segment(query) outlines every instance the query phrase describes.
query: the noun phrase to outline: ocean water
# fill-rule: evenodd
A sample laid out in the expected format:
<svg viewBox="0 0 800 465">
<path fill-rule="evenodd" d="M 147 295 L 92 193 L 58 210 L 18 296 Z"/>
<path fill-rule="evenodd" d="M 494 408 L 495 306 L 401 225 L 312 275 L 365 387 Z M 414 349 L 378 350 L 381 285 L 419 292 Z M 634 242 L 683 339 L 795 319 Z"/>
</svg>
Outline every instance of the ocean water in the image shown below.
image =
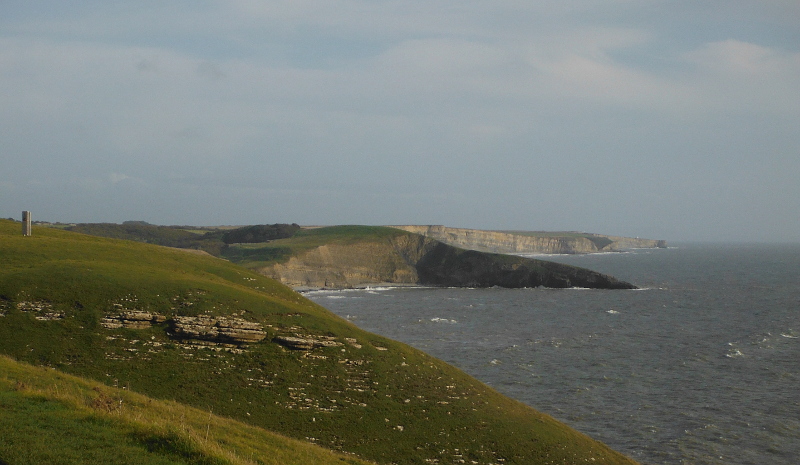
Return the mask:
<svg viewBox="0 0 800 465">
<path fill-rule="evenodd" d="M 500 391 L 554 417 L 645 464 L 800 464 L 800 245 L 681 245 L 669 249 L 641 250 L 613 254 L 549 257 L 555 260 L 604 272 L 636 284 L 643 289 L 632 291 L 525 289 L 469 289 L 395 288 L 310 292 L 305 295 L 360 327 L 409 344 L 454 365 Z"/>
</svg>

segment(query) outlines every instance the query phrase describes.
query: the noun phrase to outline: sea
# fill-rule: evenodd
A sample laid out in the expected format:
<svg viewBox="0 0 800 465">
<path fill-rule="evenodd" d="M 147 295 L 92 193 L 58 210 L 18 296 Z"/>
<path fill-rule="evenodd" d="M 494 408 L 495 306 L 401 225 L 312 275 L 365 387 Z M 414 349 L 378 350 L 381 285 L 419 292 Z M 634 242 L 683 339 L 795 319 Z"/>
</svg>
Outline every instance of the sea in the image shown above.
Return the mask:
<svg viewBox="0 0 800 465">
<path fill-rule="evenodd" d="M 634 283 L 640 290 L 415 288 L 382 287 L 358 290 L 312 291 L 306 296 L 368 331 L 399 340 L 450 363 L 506 395 L 519 400 L 618 450 L 643 464 L 746 464 L 795 465 L 800 463 L 800 245 L 679 244 L 666 249 L 639 249 L 618 253 L 536 257 L 588 268 Z"/>
</svg>

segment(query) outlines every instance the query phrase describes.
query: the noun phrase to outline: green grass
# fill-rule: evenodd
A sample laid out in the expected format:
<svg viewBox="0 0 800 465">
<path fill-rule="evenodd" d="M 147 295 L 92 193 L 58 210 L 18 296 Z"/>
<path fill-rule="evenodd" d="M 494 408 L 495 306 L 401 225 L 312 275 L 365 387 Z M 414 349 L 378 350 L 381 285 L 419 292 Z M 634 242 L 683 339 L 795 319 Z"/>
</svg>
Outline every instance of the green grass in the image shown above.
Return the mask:
<svg viewBox="0 0 800 465">
<path fill-rule="evenodd" d="M 192 408 L 173 402 L 158 401 L 123 389 L 115 388 L 48 369 L 38 368 L 0 356 L 0 463 L 11 465 L 44 464 L 83 464 L 87 463 L 168 465 L 175 464 L 209 465 L 268 464 L 362 464 L 366 462 L 339 454 L 308 443 L 287 438 L 244 423 L 222 418 L 207 411 Z"/>
<path fill-rule="evenodd" d="M 295 224 L 256 225 L 237 228 L 199 228 L 188 226 L 161 226 L 135 221 L 129 221 L 122 224 L 110 223 L 84 223 L 64 227 L 69 231 L 96 236 L 142 242 L 171 247 L 202 250 L 216 256 L 221 256 L 229 243 L 250 242 L 292 236 L 300 227 Z"/>
<path fill-rule="evenodd" d="M 297 233 L 296 237 L 318 238 L 326 242 L 346 241 L 355 242 L 367 239 L 378 239 L 394 237 L 404 233 L 394 228 L 379 226 L 349 225 L 340 225 L 317 228 L 305 229 Z"/>
<path fill-rule="evenodd" d="M 242 244 L 230 247 L 222 253 L 225 258 L 248 268 L 258 268 L 277 263 L 282 263 L 293 257 L 323 245 L 334 244 L 347 245 L 371 241 L 375 242 L 410 234 L 404 231 L 388 227 L 374 226 L 343 225 L 299 230 L 292 238 L 280 239 L 264 243 Z"/>
<path fill-rule="evenodd" d="M 46 228 L 35 228 L 32 237 L 21 237 L 18 223 L 0 220 L 0 352 L 23 362 L 50 367 L 104 384 L 103 390 L 118 386 L 163 401 L 174 402 L 381 463 L 414 464 L 435 460 L 439 463 L 541 463 L 586 463 L 629 464 L 634 462 L 549 417 L 500 394 L 453 367 L 408 346 L 361 330 L 276 282 L 224 260 L 141 243 L 95 237 Z M 262 324 L 267 336 L 262 342 L 234 348 L 189 345 L 176 338 L 168 321 L 145 329 L 105 329 L 99 319 L 122 309 L 149 311 L 170 317 L 182 315 L 230 315 Z M 277 335 L 330 336 L 344 345 L 304 351 L 290 350 L 273 341 Z M 334 240 L 354 240 L 351 227 L 310 230 L 295 239 L 297 247 Z M 358 227 L 355 231 L 365 237 L 386 237 L 403 231 Z M 61 407 L 46 402 L 41 407 L 57 418 Z M 48 313 L 64 316 L 48 322 L 36 318 Z M 151 443 L 169 448 L 173 436 Z M 143 444 L 134 434 L 133 448 Z M 180 451 L 176 459 L 189 460 Z M 159 454 L 172 460 L 174 453 Z"/>
<path fill-rule="evenodd" d="M 281 230 L 283 234 L 293 236 L 285 239 L 274 239 L 266 242 L 238 243 L 237 237 L 244 237 L 249 229 L 267 229 L 271 226 L 250 226 L 238 228 L 199 228 L 153 225 L 136 222 L 127 222 L 123 224 L 104 223 L 80 224 L 65 227 L 71 231 L 94 236 L 128 240 L 178 248 L 199 249 L 250 268 L 262 267 L 271 264 L 284 262 L 293 256 L 324 244 L 352 244 L 364 241 L 385 239 L 407 233 L 388 227 L 347 225 L 295 230 L 298 225 L 272 225 L 273 229 L 283 226 Z"/>
</svg>

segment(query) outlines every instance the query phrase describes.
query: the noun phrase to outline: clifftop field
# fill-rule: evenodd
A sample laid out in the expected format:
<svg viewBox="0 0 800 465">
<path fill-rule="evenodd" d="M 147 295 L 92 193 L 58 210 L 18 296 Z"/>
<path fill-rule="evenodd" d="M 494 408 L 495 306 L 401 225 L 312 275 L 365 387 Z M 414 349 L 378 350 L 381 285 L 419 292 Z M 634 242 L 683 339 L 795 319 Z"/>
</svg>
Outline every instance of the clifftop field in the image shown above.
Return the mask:
<svg viewBox="0 0 800 465">
<path fill-rule="evenodd" d="M 35 457 L 22 451 L 37 444 L 32 437 L 46 438 L 50 428 L 77 428 L 76 442 L 93 436 L 111 457 L 122 447 L 132 447 L 149 457 L 146 463 L 273 463 L 278 454 L 286 454 L 286 463 L 357 463 L 356 458 L 387 464 L 450 463 L 495 464 L 634 464 L 632 460 L 517 401 L 504 397 L 461 371 L 408 346 L 361 330 L 275 281 L 221 259 L 153 245 L 84 235 L 50 228 L 35 228 L 32 237 L 22 237 L 19 223 L 0 220 L 0 353 L 9 357 L 0 360 L 0 464 L 38 463 Z M 62 441 L 48 441 L 52 454 L 63 457 L 62 463 L 84 463 L 79 453 Z M 262 429 L 349 455 L 334 455 L 284 439 L 271 439 L 268 446 L 255 436 L 272 437 Z M 242 422 L 241 426 L 222 427 L 226 419 Z M 39 418 L 17 426 L 15 418 Z M 45 372 L 16 362 L 46 367 Z M 211 437 L 217 445 L 202 442 Z"/>
</svg>

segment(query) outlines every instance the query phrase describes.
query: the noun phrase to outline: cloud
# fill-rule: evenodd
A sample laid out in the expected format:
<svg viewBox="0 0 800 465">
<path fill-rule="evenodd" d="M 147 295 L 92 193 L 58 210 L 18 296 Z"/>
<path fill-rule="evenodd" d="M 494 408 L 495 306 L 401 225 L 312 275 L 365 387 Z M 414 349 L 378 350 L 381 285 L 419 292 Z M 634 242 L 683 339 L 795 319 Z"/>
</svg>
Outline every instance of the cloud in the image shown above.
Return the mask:
<svg viewBox="0 0 800 465">
<path fill-rule="evenodd" d="M 606 55 L 582 54 L 572 53 L 560 56 L 552 60 L 539 60 L 536 65 L 543 75 L 539 85 L 548 92 L 542 92 L 543 99 L 548 95 L 573 100 L 577 99 L 592 103 L 596 103 L 619 107 L 655 110 L 685 109 L 689 96 L 686 88 L 679 83 L 643 70 L 623 64 Z"/>
<path fill-rule="evenodd" d="M 745 1 L 730 9 L 661 0 L 631 1 L 385 1 L 328 0 L 270 1 L 235 0 L 202 4 L 174 2 L 106 3 L 58 10 L 56 15 L 0 16 L 0 131 L 4 136 L 0 185 L 26 191 L 11 174 L 42 179 L 42 185 L 65 186 L 72 179 L 74 191 L 117 193 L 116 205 L 137 204 L 140 211 L 169 191 L 176 209 L 184 203 L 199 216 L 206 210 L 188 205 L 198 201 L 225 208 L 222 199 L 239 205 L 237 213 L 272 205 L 252 197 L 292 202 L 300 197 L 309 215 L 345 215 L 356 223 L 360 211 L 385 219 L 402 209 L 369 205 L 377 192 L 396 203 L 415 202 L 401 210 L 406 217 L 422 210 L 428 222 L 441 210 L 466 227 L 471 216 L 496 219 L 543 217 L 574 224 L 590 217 L 600 225 L 624 221 L 631 197 L 664 212 L 722 208 L 687 198 L 730 179 L 744 179 L 753 209 L 773 197 L 755 184 L 771 178 L 799 198 L 786 173 L 798 170 L 796 125 L 800 117 L 800 60 L 792 31 L 775 12 L 797 11 L 787 2 L 769 2 L 745 8 Z M 778 174 L 751 169 L 765 158 L 782 167 Z M 561 208 L 540 202 L 553 192 L 559 192 Z M 181 186 L 147 194 L 151 185 Z M 422 206 L 422 199 L 436 196 L 436 202 Z M 318 199 L 335 199 L 333 208 Z"/>
<path fill-rule="evenodd" d="M 211 62 L 205 61 L 197 64 L 197 71 L 198 75 L 206 77 L 215 80 L 224 78 L 226 76 L 224 72 L 220 69 L 220 67 Z"/>
<path fill-rule="evenodd" d="M 720 73 L 754 74 L 770 73 L 775 71 L 775 63 L 781 59 L 776 51 L 754 44 L 730 39 L 724 41 L 705 44 L 702 48 L 685 54 L 684 58 L 688 61 L 696 64 L 701 67 L 713 70 Z"/>
<path fill-rule="evenodd" d="M 116 173 L 111 173 L 108 178 L 111 183 L 115 184 L 128 179 L 133 179 L 129 176 L 124 174 Z"/>
<path fill-rule="evenodd" d="M 679 59 L 692 65 L 691 73 L 684 76 L 684 80 L 697 88 L 700 98 L 697 103 L 717 109 L 779 114 L 800 116 L 800 95 L 796 91 L 800 78 L 800 53 L 792 53 L 737 40 L 730 39 L 723 41 L 708 43 L 697 49 L 683 54 Z"/>
</svg>

